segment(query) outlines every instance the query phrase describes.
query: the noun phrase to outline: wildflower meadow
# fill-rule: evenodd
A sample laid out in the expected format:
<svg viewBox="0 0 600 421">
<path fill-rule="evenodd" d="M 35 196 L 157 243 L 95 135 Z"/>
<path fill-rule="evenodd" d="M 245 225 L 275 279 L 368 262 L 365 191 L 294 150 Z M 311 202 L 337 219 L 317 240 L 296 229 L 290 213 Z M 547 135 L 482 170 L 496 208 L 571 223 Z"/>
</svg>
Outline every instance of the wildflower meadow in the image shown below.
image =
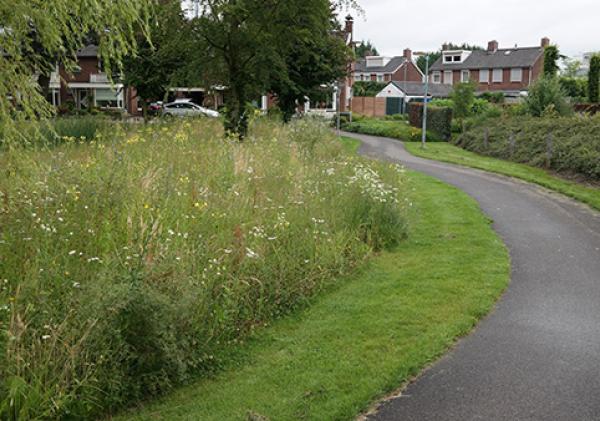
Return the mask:
<svg viewBox="0 0 600 421">
<path fill-rule="evenodd" d="M 371 162 L 349 154 L 326 125 L 305 119 L 286 126 L 260 118 L 253 123 L 250 136 L 242 143 L 224 136 L 219 121 L 187 120 L 141 125 L 111 122 L 99 126 L 85 136 L 62 136 L 49 144 L 39 141 L 27 146 L 4 145 L 0 153 L 0 363 L 0 419 L 47 419 L 91 417 L 163 391 L 199 376 L 209 375 L 229 363 L 233 353 L 255 330 L 284 315 L 309 304 L 311 299 L 365 263 L 372 253 L 397 245 L 405 235 L 406 180 L 401 167 Z"/>
</svg>

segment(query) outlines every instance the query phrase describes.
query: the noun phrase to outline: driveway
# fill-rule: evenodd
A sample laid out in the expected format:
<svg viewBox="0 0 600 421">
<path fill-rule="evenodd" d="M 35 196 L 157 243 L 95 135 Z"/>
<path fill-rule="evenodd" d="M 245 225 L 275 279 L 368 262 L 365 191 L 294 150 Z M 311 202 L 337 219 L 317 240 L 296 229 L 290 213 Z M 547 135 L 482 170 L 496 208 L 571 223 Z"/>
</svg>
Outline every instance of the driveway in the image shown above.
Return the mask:
<svg viewBox="0 0 600 421">
<path fill-rule="evenodd" d="M 371 157 L 402 163 L 407 167 L 433 176 L 461 189 L 478 201 L 483 211 L 494 220 L 494 228 L 509 248 L 512 260 L 512 283 L 492 314 L 484 320 L 472 334 L 458 343 L 455 349 L 425 372 L 397 398 L 383 403 L 378 412 L 369 418 L 373 420 L 431 421 L 440 420 L 600 420 L 600 214 L 576 202 L 533 185 L 480 171 L 414 157 L 405 151 L 401 143 L 396 140 L 346 133 L 363 142 L 360 153 Z"/>
</svg>

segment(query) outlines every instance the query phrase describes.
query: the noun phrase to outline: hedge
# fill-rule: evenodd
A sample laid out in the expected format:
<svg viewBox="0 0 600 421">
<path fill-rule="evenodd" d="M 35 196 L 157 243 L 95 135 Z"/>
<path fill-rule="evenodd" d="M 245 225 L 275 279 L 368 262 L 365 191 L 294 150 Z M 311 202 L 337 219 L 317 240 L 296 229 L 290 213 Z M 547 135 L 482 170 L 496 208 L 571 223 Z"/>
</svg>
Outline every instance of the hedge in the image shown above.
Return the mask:
<svg viewBox="0 0 600 421">
<path fill-rule="evenodd" d="M 593 117 L 565 117 L 543 118 L 519 117 L 492 119 L 466 132 L 455 141 L 457 145 L 477 153 L 550 169 L 564 174 L 581 176 L 590 181 L 600 181 L 600 116 Z"/>
<path fill-rule="evenodd" d="M 444 140 L 450 140 L 452 132 L 452 123 L 453 113 L 452 108 L 446 107 L 428 106 L 428 131 L 431 131 Z M 423 103 L 410 102 L 408 107 L 409 113 L 409 122 L 414 127 L 422 127 L 423 115 Z"/>
</svg>

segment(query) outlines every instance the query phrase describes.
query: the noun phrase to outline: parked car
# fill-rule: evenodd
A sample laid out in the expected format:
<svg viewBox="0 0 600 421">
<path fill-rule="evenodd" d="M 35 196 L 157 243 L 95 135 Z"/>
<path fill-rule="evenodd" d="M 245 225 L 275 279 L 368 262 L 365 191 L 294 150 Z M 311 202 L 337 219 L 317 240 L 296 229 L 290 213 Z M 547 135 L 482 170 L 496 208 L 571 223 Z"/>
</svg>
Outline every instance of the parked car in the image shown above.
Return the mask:
<svg viewBox="0 0 600 421">
<path fill-rule="evenodd" d="M 149 105 L 148 110 L 149 114 L 152 115 L 159 115 L 162 113 L 163 107 L 163 101 L 156 101 L 158 102 L 153 102 Z"/>
<path fill-rule="evenodd" d="M 164 105 L 162 112 L 164 116 L 171 117 L 183 117 L 204 116 L 214 118 L 220 117 L 220 114 L 216 111 L 205 108 L 198 105 L 190 101 L 186 100 L 180 100 L 175 102 L 169 103 Z"/>
</svg>

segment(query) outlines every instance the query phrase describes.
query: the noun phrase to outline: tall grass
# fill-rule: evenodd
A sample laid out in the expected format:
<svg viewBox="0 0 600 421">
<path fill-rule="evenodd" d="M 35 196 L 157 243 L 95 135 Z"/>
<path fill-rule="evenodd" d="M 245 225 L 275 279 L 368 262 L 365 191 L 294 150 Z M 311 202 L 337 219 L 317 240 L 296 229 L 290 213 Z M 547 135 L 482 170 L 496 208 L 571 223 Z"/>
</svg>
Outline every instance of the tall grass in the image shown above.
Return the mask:
<svg viewBox="0 0 600 421">
<path fill-rule="evenodd" d="M 249 139 L 243 144 L 224 138 L 218 122 L 177 122 L 127 130 L 115 124 L 110 137 L 98 136 L 87 142 L 76 137 L 51 149 L 13 148 L 0 153 L 0 292 L 0 419 L 88 417 L 161 392 L 198 375 L 207 375 L 226 363 L 231 351 L 253 330 L 309 302 L 320 291 L 362 263 L 375 250 L 396 245 L 404 236 L 403 175 L 399 167 L 369 163 L 345 154 L 342 145 L 325 126 L 300 121 L 288 127 L 265 122 L 256 124 Z"/>
</svg>

